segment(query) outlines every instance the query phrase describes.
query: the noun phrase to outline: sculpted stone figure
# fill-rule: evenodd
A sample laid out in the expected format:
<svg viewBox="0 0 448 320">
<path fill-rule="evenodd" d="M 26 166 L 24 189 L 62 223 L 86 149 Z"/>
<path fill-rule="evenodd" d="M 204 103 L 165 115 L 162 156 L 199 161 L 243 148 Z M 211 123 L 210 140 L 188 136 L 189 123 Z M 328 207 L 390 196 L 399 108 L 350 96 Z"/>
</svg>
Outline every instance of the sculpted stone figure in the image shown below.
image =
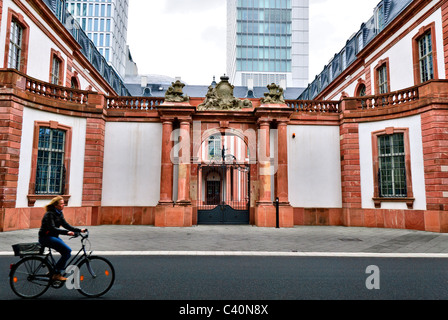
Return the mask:
<svg viewBox="0 0 448 320">
<path fill-rule="evenodd" d="M 165 101 L 168 102 L 185 102 L 189 101 L 189 97 L 183 95 L 183 87 L 186 85 L 178 80 L 177 81 L 172 83 L 172 86 L 169 87 L 165 94 Z"/>
<path fill-rule="evenodd" d="M 209 110 L 240 110 L 244 107 L 251 107 L 252 103 L 247 99 L 243 101 L 239 99 L 235 98 L 233 94 L 234 86 L 229 83 L 229 79 L 227 76 L 223 76 L 220 83 L 216 87 L 210 86 L 205 98 L 204 102 L 198 106 L 198 111 Z"/>
<path fill-rule="evenodd" d="M 267 86 L 269 92 L 265 93 L 264 95 L 265 97 L 260 101 L 264 104 L 285 104 L 284 95 L 283 97 L 284 89 L 274 83 L 271 84 Z"/>
</svg>

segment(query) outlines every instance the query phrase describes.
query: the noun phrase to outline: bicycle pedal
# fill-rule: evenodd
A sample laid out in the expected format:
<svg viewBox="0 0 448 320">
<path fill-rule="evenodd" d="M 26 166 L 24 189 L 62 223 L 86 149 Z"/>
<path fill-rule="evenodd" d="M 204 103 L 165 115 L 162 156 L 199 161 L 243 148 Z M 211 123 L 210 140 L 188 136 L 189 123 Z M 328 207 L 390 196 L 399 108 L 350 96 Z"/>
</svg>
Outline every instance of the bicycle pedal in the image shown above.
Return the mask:
<svg viewBox="0 0 448 320">
<path fill-rule="evenodd" d="M 51 286 L 56 289 L 62 288 L 64 286 L 65 282 L 66 281 L 62 281 L 56 280 L 51 282 Z"/>
</svg>

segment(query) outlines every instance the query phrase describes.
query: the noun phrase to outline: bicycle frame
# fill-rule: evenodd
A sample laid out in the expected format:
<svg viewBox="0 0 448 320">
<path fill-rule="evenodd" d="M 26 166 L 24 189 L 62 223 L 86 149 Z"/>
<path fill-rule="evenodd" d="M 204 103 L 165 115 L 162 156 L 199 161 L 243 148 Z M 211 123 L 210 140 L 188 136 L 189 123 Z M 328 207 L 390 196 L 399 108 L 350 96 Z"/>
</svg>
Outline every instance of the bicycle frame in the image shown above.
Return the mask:
<svg viewBox="0 0 448 320">
<path fill-rule="evenodd" d="M 79 251 L 73 256 L 70 259 L 67 263 L 67 266 L 74 265 L 76 265 L 84 259 L 88 258 L 91 254 L 92 252 L 87 253 L 84 242 L 88 237 L 88 235 L 84 237 L 84 236 L 81 235 L 82 238 L 81 243 L 82 245 Z M 49 251 L 45 257 L 45 261 L 46 259 L 54 272 L 55 269 L 56 261 L 53 255 L 52 251 L 53 249 L 47 247 Z M 89 263 L 87 261 L 87 266 L 90 273 L 94 278 L 96 276 L 94 272 L 91 268 Z"/>
</svg>

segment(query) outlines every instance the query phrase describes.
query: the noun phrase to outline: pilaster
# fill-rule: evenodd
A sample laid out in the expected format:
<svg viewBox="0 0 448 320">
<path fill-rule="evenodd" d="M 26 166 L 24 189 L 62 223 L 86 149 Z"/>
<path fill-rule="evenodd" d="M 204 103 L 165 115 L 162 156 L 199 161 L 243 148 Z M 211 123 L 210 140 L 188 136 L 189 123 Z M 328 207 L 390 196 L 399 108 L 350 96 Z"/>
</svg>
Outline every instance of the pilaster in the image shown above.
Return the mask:
<svg viewBox="0 0 448 320">
<path fill-rule="evenodd" d="M 155 209 L 155 226 L 160 227 L 187 227 L 192 226 L 193 216 L 193 209 L 190 197 L 191 152 L 190 142 L 192 115 L 195 111 L 195 107 L 191 106 L 189 102 L 164 102 L 158 109 L 159 115 L 163 124 L 162 143 L 161 178 L 160 200 Z M 174 127 L 174 122 L 179 122 L 180 136 L 179 147 L 179 164 L 178 177 L 177 181 L 178 193 L 177 201 L 174 202 L 172 190 L 174 181 L 173 170 L 173 161 L 171 152 L 173 147 L 173 143 L 171 139 Z"/>
<path fill-rule="evenodd" d="M 272 200 L 272 175 L 274 175 L 274 198 L 279 198 L 279 223 L 280 227 L 294 227 L 293 210 L 289 203 L 288 182 L 287 124 L 292 113 L 292 109 L 285 104 L 281 103 L 272 103 L 270 104 L 263 104 L 255 110 L 255 114 L 258 120 L 259 130 L 258 152 L 259 186 L 259 198 L 256 203 L 255 212 L 255 224 L 260 227 L 275 227 L 277 211 Z M 277 132 L 277 145 L 271 149 L 276 151 L 272 156 L 270 152 L 271 148 L 270 133 L 272 128 L 276 128 Z M 277 165 L 272 166 L 271 161 L 271 157 Z"/>
<path fill-rule="evenodd" d="M 5 93 L 0 100 L 0 231 L 4 230 L 4 221 L 6 213 L 6 209 L 16 207 L 16 198 L 18 182 L 20 154 L 23 116 L 23 105 L 20 104 L 9 98 L 8 94 L 12 94 L 24 90 L 25 86 L 26 80 L 21 74 L 14 72 L 0 73 L 0 82 L 2 85 L 0 92 Z"/>
</svg>

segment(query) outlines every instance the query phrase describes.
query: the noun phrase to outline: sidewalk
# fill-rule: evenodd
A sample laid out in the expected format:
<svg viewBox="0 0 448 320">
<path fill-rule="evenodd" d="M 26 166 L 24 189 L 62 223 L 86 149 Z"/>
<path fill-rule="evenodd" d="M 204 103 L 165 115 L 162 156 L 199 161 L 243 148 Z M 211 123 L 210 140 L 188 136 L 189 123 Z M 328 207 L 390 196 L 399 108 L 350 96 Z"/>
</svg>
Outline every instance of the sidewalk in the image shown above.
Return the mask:
<svg viewBox="0 0 448 320">
<path fill-rule="evenodd" d="M 196 226 L 189 228 L 159 228 L 151 226 L 95 226 L 89 227 L 91 248 L 96 254 L 145 254 L 149 255 L 182 254 L 283 255 L 333 255 L 362 256 L 366 255 L 395 256 L 430 256 L 448 258 L 448 234 L 432 233 L 419 231 L 369 228 L 308 226 L 304 228 L 300 226 L 288 229 L 260 228 L 253 226 Z M 0 255 L 12 255 L 11 244 L 37 241 L 37 229 L 32 229 L 0 233 Z M 74 251 L 80 247 L 78 239 L 72 239 L 64 238 Z"/>
</svg>

